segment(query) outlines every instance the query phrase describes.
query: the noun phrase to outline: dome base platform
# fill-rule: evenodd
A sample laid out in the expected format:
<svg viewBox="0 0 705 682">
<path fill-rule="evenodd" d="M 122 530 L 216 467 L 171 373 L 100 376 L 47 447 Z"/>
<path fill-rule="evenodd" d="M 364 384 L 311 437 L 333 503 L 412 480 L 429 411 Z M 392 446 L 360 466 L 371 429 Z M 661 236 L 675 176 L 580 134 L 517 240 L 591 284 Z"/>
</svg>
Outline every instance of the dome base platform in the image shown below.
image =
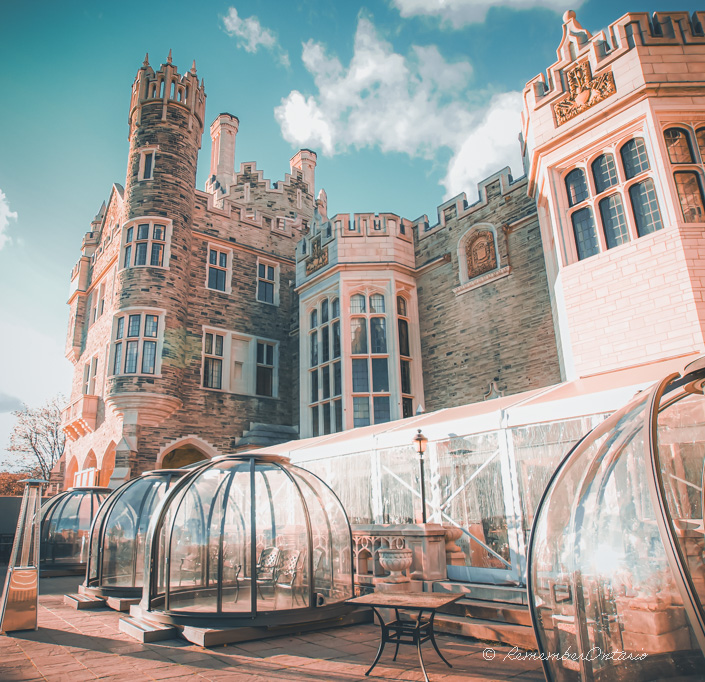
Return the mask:
<svg viewBox="0 0 705 682">
<path fill-rule="evenodd" d="M 318 620 L 278 625 L 274 624 L 265 626 L 209 627 L 198 627 L 190 625 L 174 626 L 149 618 L 149 613 L 144 612 L 138 604 L 130 608 L 130 616 L 120 619 L 120 630 L 141 642 L 157 641 L 154 637 L 161 639 L 171 638 L 179 634 L 189 642 L 205 647 L 262 639 L 356 624 L 372 622 L 372 611 L 358 609 L 353 611 L 348 607 L 339 615 L 332 614 L 328 617 Z"/>
</svg>

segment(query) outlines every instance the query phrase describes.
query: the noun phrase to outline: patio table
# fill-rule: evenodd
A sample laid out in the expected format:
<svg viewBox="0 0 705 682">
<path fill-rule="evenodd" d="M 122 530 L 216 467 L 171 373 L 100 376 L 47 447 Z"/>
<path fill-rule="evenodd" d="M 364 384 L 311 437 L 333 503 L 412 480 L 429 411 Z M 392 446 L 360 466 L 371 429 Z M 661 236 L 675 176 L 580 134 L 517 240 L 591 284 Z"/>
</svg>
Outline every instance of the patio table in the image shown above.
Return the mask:
<svg viewBox="0 0 705 682">
<path fill-rule="evenodd" d="M 387 641 L 397 644 L 393 660 L 396 660 L 400 644 L 410 644 L 416 646 L 421 667 L 426 682 L 429 682 L 421 652 L 421 644 L 429 640 L 442 660 L 452 668 L 439 649 L 434 636 L 434 618 L 437 610 L 452 603 L 461 598 L 464 594 L 393 593 L 374 593 L 346 600 L 349 604 L 361 607 L 371 607 L 379 620 L 381 632 L 381 640 L 375 660 L 365 674 L 369 675 L 379 661 Z M 379 610 L 380 607 L 394 609 L 395 619 L 386 623 Z M 404 619 L 399 611 L 409 611 L 416 612 L 416 618 Z"/>
</svg>

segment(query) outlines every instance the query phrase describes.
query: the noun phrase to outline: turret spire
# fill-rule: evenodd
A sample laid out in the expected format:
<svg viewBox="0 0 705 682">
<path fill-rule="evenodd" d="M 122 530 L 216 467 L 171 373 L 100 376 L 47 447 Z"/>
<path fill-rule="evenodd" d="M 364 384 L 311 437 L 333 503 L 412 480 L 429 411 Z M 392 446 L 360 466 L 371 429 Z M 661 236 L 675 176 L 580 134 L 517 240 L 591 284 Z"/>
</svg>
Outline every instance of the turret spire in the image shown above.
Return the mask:
<svg viewBox="0 0 705 682">
<path fill-rule="evenodd" d="M 144 61 L 143 62 L 143 68 L 145 68 L 149 67 L 149 63 L 148 52 L 146 52 Z"/>
<path fill-rule="evenodd" d="M 196 63 L 194 58 L 193 63 L 190 72 L 192 75 L 196 75 Z"/>
<path fill-rule="evenodd" d="M 170 64 L 172 64 L 172 51 L 170 48 L 169 53 L 167 59 L 167 63 Z"/>
</svg>

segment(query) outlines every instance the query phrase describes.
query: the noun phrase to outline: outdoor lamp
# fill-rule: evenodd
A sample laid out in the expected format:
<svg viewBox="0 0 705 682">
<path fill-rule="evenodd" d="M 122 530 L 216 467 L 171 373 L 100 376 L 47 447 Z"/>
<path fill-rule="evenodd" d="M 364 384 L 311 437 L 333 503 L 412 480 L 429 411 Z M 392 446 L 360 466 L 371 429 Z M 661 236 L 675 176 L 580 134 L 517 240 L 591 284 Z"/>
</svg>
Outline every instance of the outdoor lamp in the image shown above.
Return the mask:
<svg viewBox="0 0 705 682">
<path fill-rule="evenodd" d="M 422 523 L 426 524 L 427 520 L 426 513 L 425 484 L 424 459 L 424 455 L 428 442 L 428 438 L 423 435 L 420 428 L 413 440 L 413 442 L 415 449 L 419 456 L 420 466 L 420 483 L 421 493 L 422 515 Z"/>
</svg>

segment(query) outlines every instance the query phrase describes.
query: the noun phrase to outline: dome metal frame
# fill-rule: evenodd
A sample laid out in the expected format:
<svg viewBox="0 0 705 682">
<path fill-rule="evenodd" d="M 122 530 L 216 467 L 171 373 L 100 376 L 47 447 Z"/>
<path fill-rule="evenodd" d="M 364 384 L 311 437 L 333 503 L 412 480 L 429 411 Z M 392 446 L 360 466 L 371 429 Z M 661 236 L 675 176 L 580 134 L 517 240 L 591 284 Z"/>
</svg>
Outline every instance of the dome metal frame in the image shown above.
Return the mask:
<svg viewBox="0 0 705 682">
<path fill-rule="evenodd" d="M 209 460 L 175 483 L 165 496 L 149 526 L 145 555 L 145 578 L 141 601 L 132 611 L 133 615 L 157 623 L 198 628 L 269 628 L 318 622 L 341 618 L 355 611 L 345 600 L 354 596 L 353 548 L 352 529 L 343 505 L 333 490 L 319 477 L 307 470 L 292 464 L 288 458 L 254 451 L 225 455 Z M 158 587 L 160 571 L 160 545 L 159 538 L 171 509 L 179 509 L 190 489 L 205 472 L 223 463 L 237 462 L 247 465 L 248 487 L 250 501 L 247 525 L 249 554 L 247 567 L 249 584 L 249 611 L 222 611 L 223 577 L 223 534 L 218 540 L 217 576 L 211 588 L 217 605 L 215 610 L 195 612 L 172 607 L 170 603 L 171 591 L 171 568 L 163 570 L 163 588 Z M 285 474 L 303 510 L 306 532 L 306 546 L 300 548 L 302 560 L 305 564 L 306 588 L 303 606 L 295 606 L 292 595 L 292 608 L 258 609 L 258 588 L 252 577 L 257 575 L 257 552 L 250 549 L 257 547 L 257 510 L 255 500 L 255 476 L 260 465 L 273 465 Z M 316 589 L 316 568 L 314 564 L 314 534 L 311 520 L 312 514 L 300 485 L 309 476 L 317 482 L 335 504 L 339 520 L 344 520 L 344 562 L 349 568 L 349 578 L 345 577 L 345 594 L 338 600 L 326 601 Z M 223 511 L 226 508 L 234 472 L 223 477 Z M 174 528 L 172 517 L 164 552 L 171 557 Z M 325 516 L 329 537 L 333 538 L 332 517 Z M 274 510 L 269 484 L 265 482 L 269 496 L 270 514 Z M 307 493 L 318 499 L 319 493 L 307 482 L 311 490 Z M 195 586 L 193 592 L 208 591 Z M 329 544 L 333 553 L 333 539 Z M 214 512 L 210 509 L 209 522 Z M 220 487 L 214 498 L 220 494 Z"/>
<path fill-rule="evenodd" d="M 581 571 L 576 568 L 567 587 L 575 597 L 575 626 L 579 653 L 575 678 L 556 676 L 550 664 L 557 653 L 546 650 L 543 626 L 537 614 L 536 575 L 536 553 L 541 524 L 547 525 L 549 500 L 570 464 L 578 461 L 583 453 L 600 438 L 607 438 L 609 451 L 623 447 L 625 442 L 641 429 L 644 435 L 641 456 L 655 519 L 671 575 L 682 601 L 682 607 L 698 647 L 705 658 L 705 601 L 696 590 L 683 548 L 677 539 L 677 530 L 668 505 L 659 449 L 659 416 L 669 407 L 676 404 L 690 394 L 702 395 L 705 382 L 705 356 L 686 366 L 681 373 L 672 373 L 644 392 L 639 392 L 628 404 L 585 435 L 569 450 L 552 475 L 537 506 L 528 546 L 527 561 L 527 583 L 530 614 L 546 679 L 550 682 L 567 679 L 594 680 L 622 679 L 623 670 L 617 671 L 615 677 L 610 677 L 610 671 L 595 673 L 588 654 L 597 647 L 591 643 L 585 622 L 578 622 L 580 618 L 586 619 Z M 642 401 L 643 416 L 640 424 L 623 433 L 613 442 L 609 442 L 608 434 L 619 427 L 621 422 Z M 589 465 L 576 488 L 576 498 L 582 498 L 592 480 Z M 705 461 L 702 468 L 701 511 L 705 510 Z M 608 479 L 621 452 L 617 452 L 609 468 L 601 474 L 604 482 Z M 575 533 L 580 529 L 573 506 L 569 519 Z M 630 670 L 635 680 L 656 678 L 642 678 L 638 668 Z"/>
<path fill-rule="evenodd" d="M 133 585 L 104 585 L 104 561 L 107 526 L 112 519 L 113 513 L 129 491 L 144 481 L 166 479 L 166 487 L 162 499 L 180 478 L 189 474 L 189 469 L 159 469 L 145 472 L 120 484 L 103 503 L 95 516 L 90 530 L 88 556 L 86 564 L 86 577 L 80 588 L 82 593 L 98 597 L 112 597 L 128 599 L 138 599 L 142 593 L 142 584 L 135 585 L 138 565 L 141 561 L 139 568 L 144 568 L 144 556 L 140 557 L 135 539 L 133 541 L 131 568 Z M 139 532 L 149 495 L 154 488 L 148 488 L 141 500 L 134 521 L 136 522 L 135 535 Z M 149 512 L 153 513 L 161 502 L 160 499 Z M 144 533 L 146 539 L 147 528 Z"/>
</svg>

